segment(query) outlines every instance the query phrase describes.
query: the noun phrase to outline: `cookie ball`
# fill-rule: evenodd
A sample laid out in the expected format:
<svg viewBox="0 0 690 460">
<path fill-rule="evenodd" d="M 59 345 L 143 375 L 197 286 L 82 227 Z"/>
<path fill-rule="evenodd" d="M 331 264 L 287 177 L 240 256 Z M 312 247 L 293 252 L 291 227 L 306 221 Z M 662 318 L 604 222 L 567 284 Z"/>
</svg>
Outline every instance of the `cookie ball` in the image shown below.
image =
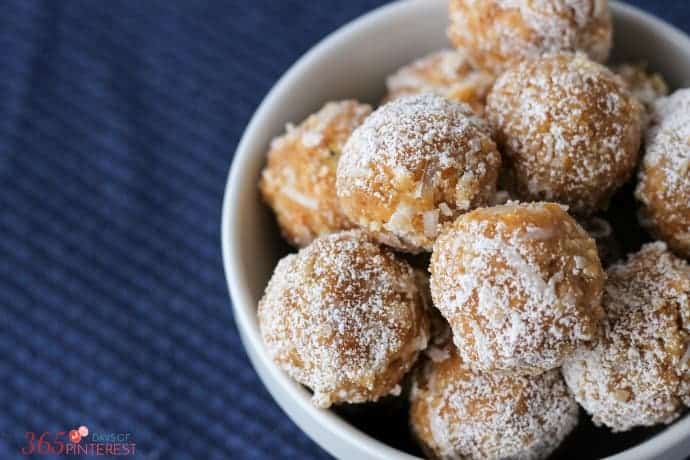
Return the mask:
<svg viewBox="0 0 690 460">
<path fill-rule="evenodd" d="M 350 220 L 369 231 L 378 241 L 402 251 L 414 253 L 430 250 L 441 226 L 467 211 L 487 203 L 492 199 L 501 162 L 500 155 L 482 120 L 474 115 L 468 106 L 429 93 L 421 95 L 402 97 L 379 108 L 358 127 L 345 145 L 337 170 L 336 189 L 343 211 Z"/>
<path fill-rule="evenodd" d="M 554 370 L 535 376 L 510 376 L 475 372 L 461 360 L 455 349 L 451 345 L 445 359 L 427 361 L 419 371 L 415 372 L 411 398 L 410 418 L 412 430 L 428 458 L 473 460 L 502 459 L 546 459 L 576 426 L 578 419 L 578 407 L 574 399 L 570 396 L 559 372 Z"/>
<path fill-rule="evenodd" d="M 641 205 L 639 215 L 641 225 L 658 238 L 663 240 L 679 255 L 690 258 L 690 88 L 675 92 L 672 96 L 659 100 L 655 107 L 652 126 L 648 132 L 636 192 L 636 196 Z"/>
<path fill-rule="evenodd" d="M 648 71 L 647 66 L 643 63 L 624 63 L 613 68 L 614 72 L 622 78 L 628 88 L 643 106 L 644 108 L 642 115 L 642 126 L 645 127 L 649 125 L 653 111 L 655 102 L 660 98 L 668 95 L 668 86 L 664 78 L 660 74 Z"/>
<path fill-rule="evenodd" d="M 474 64 L 497 75 L 517 62 L 538 57 L 546 53 L 582 51 L 598 62 L 606 62 L 612 45 L 612 28 L 609 8 L 607 0 L 578 1 L 566 0 L 481 0 L 451 0 L 449 6 L 450 22 L 448 33 L 450 40 L 459 48 L 466 49 Z"/>
<path fill-rule="evenodd" d="M 282 234 L 293 246 L 302 247 L 308 244 L 317 236 L 349 228 L 353 226 L 340 210 L 335 190 L 335 170 L 344 144 L 352 132 L 371 113 L 371 107 L 352 100 L 327 103 L 320 111 L 310 116 L 297 127 L 288 125 L 286 133 L 274 140 L 268 153 L 268 162 L 262 173 L 259 186 L 263 198 L 274 211 Z"/>
<path fill-rule="evenodd" d="M 288 255 L 279 262 L 258 306 L 258 316 L 261 334 L 269 355 L 290 377 L 313 390 L 313 403 L 320 408 L 343 402 L 358 403 L 377 400 L 382 396 L 400 393 L 399 382 L 412 365 L 420 352 L 426 348 L 429 333 L 424 301 L 413 269 L 390 251 L 379 246 L 359 231 L 348 231 L 321 236 L 296 254 Z"/>
<path fill-rule="evenodd" d="M 600 337 L 600 321 L 604 315 L 601 304 L 604 275 L 594 241 L 560 205 L 550 203 L 511 204 L 478 209 L 462 216 L 444 230 L 435 243 L 431 263 L 431 290 L 434 303 L 453 328 L 453 338 L 464 361 L 477 371 L 528 374 L 537 374 L 557 367 L 580 346 L 586 345 Z"/>
<path fill-rule="evenodd" d="M 651 243 L 625 261 L 610 267 L 603 300 L 607 318 L 604 336 L 593 349 L 582 348 L 563 365 L 563 375 L 575 398 L 592 417 L 595 424 L 608 426 L 615 431 L 625 431 L 638 426 L 647 426 L 674 421 L 690 402 L 690 264 L 669 253 L 664 243 Z"/>
<path fill-rule="evenodd" d="M 483 113 L 486 97 L 495 79 L 490 73 L 475 68 L 470 62 L 465 52 L 460 50 L 442 50 L 430 54 L 403 67 L 386 79 L 387 94 L 383 102 L 388 102 L 403 96 L 430 92 L 460 102 L 467 103 L 478 116 Z"/>
<path fill-rule="evenodd" d="M 641 128 L 641 106 L 621 80 L 605 67 L 592 61 L 582 54 L 557 54 L 521 63 L 500 76 L 488 97 L 487 108 L 488 117 L 496 132 L 496 139 L 505 157 L 507 181 L 513 192 L 523 200 L 546 200 L 567 204 L 574 213 L 586 214 L 605 209 L 615 190 L 628 180 L 635 168 L 640 144 Z"/>
</svg>

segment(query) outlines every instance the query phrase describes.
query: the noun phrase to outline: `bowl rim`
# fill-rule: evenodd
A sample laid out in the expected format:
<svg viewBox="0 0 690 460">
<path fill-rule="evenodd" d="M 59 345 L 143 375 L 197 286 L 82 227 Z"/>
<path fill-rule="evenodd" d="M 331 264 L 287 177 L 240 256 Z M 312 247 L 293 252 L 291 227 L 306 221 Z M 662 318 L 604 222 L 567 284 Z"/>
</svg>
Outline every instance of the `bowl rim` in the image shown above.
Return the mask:
<svg viewBox="0 0 690 460">
<path fill-rule="evenodd" d="M 398 0 L 369 11 L 340 27 L 326 36 L 299 58 L 280 78 L 261 102 L 244 131 L 233 158 L 225 188 L 222 208 L 221 233 L 222 259 L 236 324 L 243 344 L 253 366 L 274 400 L 288 416 L 315 442 L 332 455 L 338 450 L 320 437 L 328 431 L 329 437 L 371 458 L 384 459 L 390 458 L 419 459 L 379 441 L 351 425 L 331 411 L 317 408 L 311 403 L 309 392 L 291 379 L 274 364 L 264 349 L 255 317 L 256 309 L 239 256 L 241 242 L 237 230 L 239 219 L 232 218 L 241 215 L 240 200 L 236 198 L 248 187 L 254 187 L 254 177 L 244 173 L 251 158 L 258 149 L 265 149 L 267 143 L 261 140 L 261 125 L 272 109 L 309 67 L 329 53 L 330 49 L 346 41 L 353 35 L 364 29 L 375 26 L 391 14 L 404 15 L 406 9 L 420 8 L 422 3 L 429 6 L 430 0 Z M 607 458 L 611 460 L 640 459 L 654 458 L 676 447 L 690 436 L 690 415 L 686 415 L 683 419 L 641 443 Z M 657 29 L 674 41 L 686 42 L 690 48 L 690 37 L 674 26 L 657 17 L 634 6 L 610 0 L 610 6 L 614 16 L 628 16 L 650 28 Z M 288 406 L 276 396 L 277 388 L 285 391 L 297 408 Z M 308 417 L 319 422 L 318 427 L 306 425 Z M 303 412 L 299 417 L 297 411 Z"/>
</svg>

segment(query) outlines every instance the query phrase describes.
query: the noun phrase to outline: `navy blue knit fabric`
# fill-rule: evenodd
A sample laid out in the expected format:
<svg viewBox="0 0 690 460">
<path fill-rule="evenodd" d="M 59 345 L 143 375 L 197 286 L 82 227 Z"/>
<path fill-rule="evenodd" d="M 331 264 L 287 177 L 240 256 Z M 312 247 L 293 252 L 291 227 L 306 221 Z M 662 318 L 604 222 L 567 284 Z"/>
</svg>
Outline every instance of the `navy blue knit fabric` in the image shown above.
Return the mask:
<svg viewBox="0 0 690 460">
<path fill-rule="evenodd" d="M 20 454 L 25 432 L 61 431 L 86 424 L 92 432 L 130 432 L 139 459 L 328 458 L 275 405 L 250 366 L 234 326 L 221 263 L 219 228 L 221 202 L 227 171 L 242 131 L 262 97 L 289 65 L 327 33 L 383 2 L 379 0 L 132 1 L 42 1 L 19 0 L 0 3 L 0 352 L 0 459 L 28 458 Z M 690 8 L 685 1 L 633 1 L 690 32 Z"/>
</svg>

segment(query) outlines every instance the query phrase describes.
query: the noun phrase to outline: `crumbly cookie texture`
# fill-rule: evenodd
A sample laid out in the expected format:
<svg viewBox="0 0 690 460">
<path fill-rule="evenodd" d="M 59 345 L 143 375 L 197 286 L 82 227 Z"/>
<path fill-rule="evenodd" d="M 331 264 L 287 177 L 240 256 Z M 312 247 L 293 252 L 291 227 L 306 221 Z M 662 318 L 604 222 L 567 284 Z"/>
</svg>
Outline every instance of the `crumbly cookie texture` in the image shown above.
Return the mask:
<svg viewBox="0 0 690 460">
<path fill-rule="evenodd" d="M 353 222 L 364 228 L 380 242 L 402 251 L 414 253 L 431 250 L 435 239 L 444 224 L 453 220 L 459 215 L 492 200 L 501 160 L 488 128 L 482 120 L 473 114 L 469 106 L 428 93 L 419 95 L 402 97 L 380 107 L 355 130 L 345 146 L 337 169 L 336 190 L 344 213 Z"/>
<path fill-rule="evenodd" d="M 565 54 L 561 53 L 523 62 L 512 68 L 499 77 L 487 99 L 487 116 L 496 134 L 496 140 L 505 157 L 507 185 L 516 196 L 528 201 L 545 200 L 567 204 L 574 213 L 586 215 L 607 208 L 610 197 L 634 173 L 640 144 L 642 107 L 619 77 L 603 66 L 592 61 L 583 54 Z"/>
<path fill-rule="evenodd" d="M 430 92 L 460 102 L 467 103 L 477 115 L 483 114 L 486 98 L 495 80 L 493 75 L 472 65 L 465 51 L 444 49 L 430 54 L 404 66 L 386 80 L 387 93 L 383 102 L 388 102 L 403 96 Z"/>
<path fill-rule="evenodd" d="M 603 300 L 607 315 L 604 337 L 594 348 L 581 348 L 576 355 L 566 361 L 563 367 L 563 374 L 571 392 L 597 425 L 605 425 L 616 431 L 625 431 L 638 426 L 647 426 L 674 421 L 690 402 L 690 264 L 670 253 L 664 243 L 657 242 L 645 245 L 639 252 L 632 255 L 626 261 L 610 267 Z"/>
<path fill-rule="evenodd" d="M 477 371 L 523 374 L 537 374 L 557 367 L 578 348 L 596 340 L 600 333 L 600 321 L 604 314 L 601 305 L 604 276 L 594 240 L 574 221 L 560 205 L 550 203 L 511 204 L 478 209 L 462 216 L 446 228 L 436 241 L 431 262 L 431 290 L 434 303 L 451 325 L 455 343 L 463 360 Z"/>
<path fill-rule="evenodd" d="M 461 360 L 454 347 L 450 344 L 445 350 L 445 357 L 427 360 L 414 375 L 411 397 L 410 421 L 412 430 L 429 458 L 473 460 L 502 459 L 510 458 L 530 460 L 546 459 L 576 426 L 578 419 L 578 406 L 568 392 L 559 372 L 554 370 L 535 376 L 485 374 L 474 371 Z"/>
<path fill-rule="evenodd" d="M 354 227 L 352 223 L 341 212 L 335 189 L 336 166 L 344 144 L 352 132 L 371 112 L 371 107 L 353 100 L 326 103 L 321 110 L 310 116 L 298 126 L 287 125 L 287 132 L 273 141 L 269 150 L 267 164 L 262 173 L 259 186 L 263 198 L 273 209 L 283 235 L 293 245 L 299 247 L 307 246 L 316 236 Z"/>
<path fill-rule="evenodd" d="M 426 348 L 429 334 L 425 302 L 414 269 L 391 252 L 374 243 L 361 231 L 348 231 L 321 236 L 296 254 L 288 255 L 279 262 L 258 306 L 258 317 L 262 338 L 272 359 L 295 380 L 313 390 L 313 404 L 323 408 L 342 402 L 357 403 L 376 400 L 385 395 L 400 393 L 400 380 L 414 363 L 419 353 Z"/>
<path fill-rule="evenodd" d="M 609 7 L 607 0 L 451 0 L 449 4 L 450 24 L 448 28 L 448 36 L 457 47 L 466 50 L 474 64 L 497 75 L 516 63 L 524 60 L 537 58 L 546 53 L 582 51 L 594 60 L 602 63 L 607 60 L 612 44 L 612 27 Z"/>
<path fill-rule="evenodd" d="M 679 255 L 690 258 L 690 89 L 683 89 L 676 92 L 669 97 L 658 100 L 652 116 L 652 125 L 647 134 L 642 163 L 639 172 L 639 180 L 635 195 L 640 203 L 639 219 L 642 226 L 658 238 L 663 240 Z"/>
</svg>

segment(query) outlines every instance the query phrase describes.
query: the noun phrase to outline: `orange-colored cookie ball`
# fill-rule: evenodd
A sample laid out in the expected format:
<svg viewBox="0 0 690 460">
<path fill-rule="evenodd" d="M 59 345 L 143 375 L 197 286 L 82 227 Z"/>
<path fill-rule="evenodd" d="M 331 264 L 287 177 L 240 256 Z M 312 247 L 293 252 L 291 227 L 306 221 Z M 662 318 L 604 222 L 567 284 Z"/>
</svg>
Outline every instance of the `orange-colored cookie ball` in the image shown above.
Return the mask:
<svg viewBox="0 0 690 460">
<path fill-rule="evenodd" d="M 604 314 L 600 303 L 604 277 L 594 241 L 560 205 L 550 203 L 511 204 L 479 209 L 463 215 L 446 227 L 435 243 L 431 263 L 431 290 L 434 303 L 451 325 L 454 340 L 464 361 L 477 371 L 528 374 L 536 374 L 558 367 L 578 347 L 596 340 L 600 333 L 600 321 Z"/>
<path fill-rule="evenodd" d="M 668 86 L 663 77 L 657 73 L 649 72 L 644 64 L 638 63 L 626 63 L 617 66 L 613 69 L 615 73 L 621 77 L 626 84 L 628 88 L 632 93 L 644 107 L 642 125 L 645 128 L 649 123 L 655 102 L 660 98 L 668 94 Z"/>
<path fill-rule="evenodd" d="M 458 48 L 466 49 L 474 64 L 495 74 L 499 74 L 515 63 L 528 59 L 537 58 L 545 53 L 582 51 L 598 62 L 606 62 L 611 48 L 612 30 L 608 0 L 451 0 L 449 5 L 450 23 L 447 33 L 450 39 Z"/>
<path fill-rule="evenodd" d="M 274 211 L 284 237 L 294 246 L 303 247 L 319 235 L 353 227 L 341 211 L 335 191 L 335 170 L 344 144 L 352 132 L 372 112 L 370 107 L 352 100 L 328 103 L 319 111 L 309 117 L 297 127 L 288 125 L 286 133 L 273 141 L 268 156 L 268 162 L 262 173 L 259 186 L 264 199 Z"/>
<path fill-rule="evenodd" d="M 258 317 L 262 337 L 271 358 L 295 380 L 313 390 L 313 403 L 321 408 L 344 402 L 357 403 L 376 400 L 383 396 L 400 392 L 399 382 L 415 361 L 420 351 L 426 348 L 429 333 L 424 301 L 413 269 L 390 251 L 379 246 L 358 230 L 322 235 L 296 254 L 288 255 L 279 262 L 258 306 Z"/>
<path fill-rule="evenodd" d="M 576 214 L 587 214 L 606 208 L 614 191 L 628 180 L 635 169 L 641 137 L 641 106 L 621 80 L 605 67 L 592 61 L 582 54 L 558 54 L 524 62 L 510 69 L 499 78 L 488 97 L 487 115 L 496 133 L 496 139 L 506 159 L 507 182 L 517 196 L 524 200 L 547 200 L 567 204 Z"/>
<path fill-rule="evenodd" d="M 593 349 L 583 348 L 564 363 L 563 374 L 570 389 L 577 400 L 592 416 L 595 424 L 608 426 L 615 431 L 625 431 L 637 426 L 648 426 L 660 423 L 671 423 L 690 403 L 690 264 L 671 254 L 662 242 L 644 245 L 641 251 L 631 256 L 625 261 L 609 268 L 603 301 L 607 316 L 604 336 Z"/>
<path fill-rule="evenodd" d="M 430 54 L 403 67 L 387 79 L 386 84 L 388 93 L 383 101 L 387 102 L 403 96 L 430 92 L 460 102 L 468 103 L 476 114 L 483 114 L 486 97 L 495 79 L 491 74 L 476 68 L 470 63 L 465 52 L 460 50 L 442 50 Z"/>
<path fill-rule="evenodd" d="M 578 424 L 578 406 L 574 399 L 570 396 L 559 372 L 555 369 L 536 376 L 504 375 L 475 372 L 461 360 L 454 347 L 450 346 L 445 356 L 429 360 L 415 373 L 411 397 L 410 421 L 413 432 L 428 457 L 438 459 L 488 460 L 495 459 L 546 459 Z"/>
<path fill-rule="evenodd" d="M 641 224 L 654 235 L 667 243 L 670 248 L 682 256 L 690 258 L 690 89 L 684 89 L 658 101 L 653 116 L 652 126 L 647 134 L 646 143 L 636 191 L 636 196 L 641 204 L 639 215 Z"/>
<path fill-rule="evenodd" d="M 402 97 L 380 107 L 355 130 L 345 146 L 337 170 L 337 194 L 344 213 L 353 222 L 364 228 L 380 242 L 403 251 L 415 253 L 430 250 L 442 225 L 454 219 L 460 214 L 489 202 L 493 198 L 501 158 L 482 120 L 473 115 L 469 107 L 426 92 L 422 95 Z"/>
</svg>

